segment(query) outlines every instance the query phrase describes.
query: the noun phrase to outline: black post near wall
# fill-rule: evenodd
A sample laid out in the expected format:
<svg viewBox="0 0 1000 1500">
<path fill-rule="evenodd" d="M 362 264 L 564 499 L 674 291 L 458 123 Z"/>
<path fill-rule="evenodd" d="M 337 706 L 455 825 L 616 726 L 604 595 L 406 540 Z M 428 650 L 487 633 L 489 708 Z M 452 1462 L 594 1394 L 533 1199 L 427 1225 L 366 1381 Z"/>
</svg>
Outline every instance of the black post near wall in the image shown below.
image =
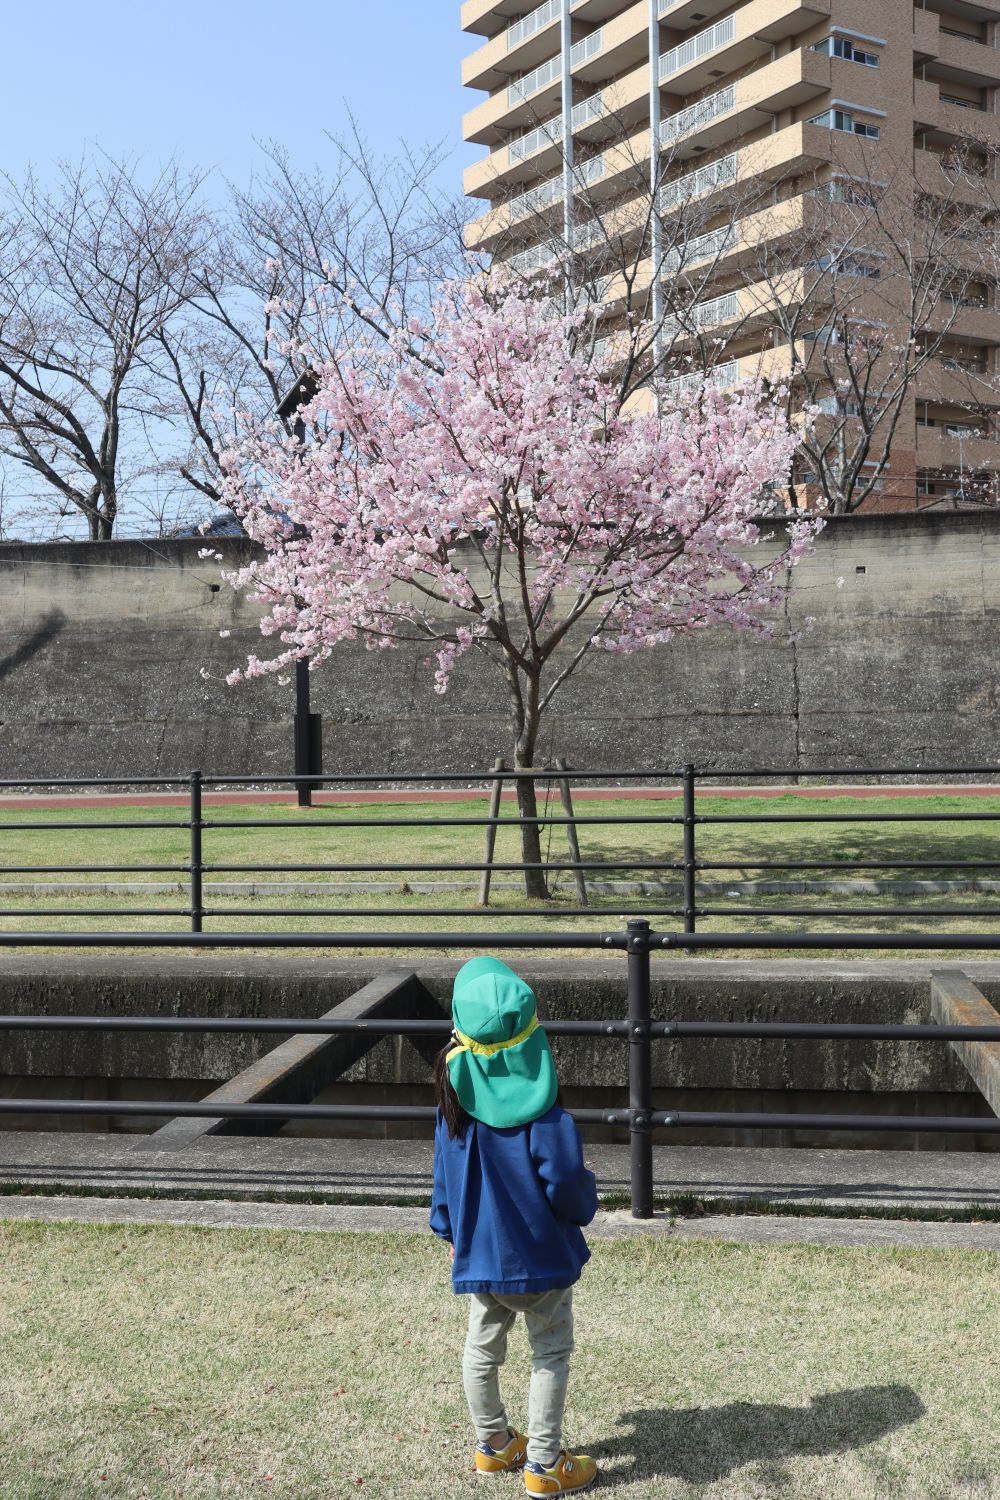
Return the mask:
<svg viewBox="0 0 1000 1500">
<path fill-rule="evenodd" d="M 311 712 L 309 660 L 297 660 L 295 676 L 296 704 L 294 719 L 294 769 L 296 776 L 310 777 L 322 775 L 322 716 Z M 312 805 L 313 783 L 306 781 L 297 782 L 298 806 L 307 807 Z"/>
</svg>

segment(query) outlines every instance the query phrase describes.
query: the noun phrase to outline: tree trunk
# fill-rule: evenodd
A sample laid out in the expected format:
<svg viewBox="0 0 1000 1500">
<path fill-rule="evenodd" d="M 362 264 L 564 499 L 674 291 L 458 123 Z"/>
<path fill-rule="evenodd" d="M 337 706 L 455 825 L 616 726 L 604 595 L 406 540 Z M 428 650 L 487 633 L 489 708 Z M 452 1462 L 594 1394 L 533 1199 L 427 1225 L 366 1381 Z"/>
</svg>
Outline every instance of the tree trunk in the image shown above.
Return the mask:
<svg viewBox="0 0 1000 1500">
<path fill-rule="evenodd" d="M 111 519 L 101 512 L 91 510 L 87 512 L 89 541 L 107 541 L 112 539 L 113 523 Z"/>
<path fill-rule="evenodd" d="M 529 899 L 548 899 L 549 895 L 545 873 L 541 866 L 541 827 L 534 820 L 537 816 L 536 784 L 533 778 L 518 777 L 516 781 L 519 816 L 521 820 L 521 853 L 525 868 L 525 892 Z M 515 769 L 532 769 L 535 753 L 535 732 L 525 730 L 515 748 Z"/>
</svg>

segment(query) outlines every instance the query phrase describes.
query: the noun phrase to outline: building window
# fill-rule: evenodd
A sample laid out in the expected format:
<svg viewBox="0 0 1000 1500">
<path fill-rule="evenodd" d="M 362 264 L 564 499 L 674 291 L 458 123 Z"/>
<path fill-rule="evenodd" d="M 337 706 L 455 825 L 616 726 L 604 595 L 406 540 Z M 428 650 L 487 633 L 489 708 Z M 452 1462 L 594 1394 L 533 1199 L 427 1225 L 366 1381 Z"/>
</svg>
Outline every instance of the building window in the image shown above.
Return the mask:
<svg viewBox="0 0 1000 1500">
<path fill-rule="evenodd" d="M 835 36 L 824 39 L 813 45 L 812 50 L 832 57 L 836 57 L 874 68 L 880 67 L 880 59 L 877 54 L 861 50 L 847 37 Z"/>
<path fill-rule="evenodd" d="M 828 271 L 834 275 L 847 275 L 862 279 L 880 279 L 881 269 L 878 265 L 858 259 L 856 254 L 841 252 L 825 255 L 808 263 L 814 268 L 821 271 Z"/>
<path fill-rule="evenodd" d="M 830 109 L 819 115 L 810 118 L 808 122 L 829 129 L 877 140 L 880 138 L 880 127 L 856 120 L 853 114 L 841 109 Z"/>
</svg>

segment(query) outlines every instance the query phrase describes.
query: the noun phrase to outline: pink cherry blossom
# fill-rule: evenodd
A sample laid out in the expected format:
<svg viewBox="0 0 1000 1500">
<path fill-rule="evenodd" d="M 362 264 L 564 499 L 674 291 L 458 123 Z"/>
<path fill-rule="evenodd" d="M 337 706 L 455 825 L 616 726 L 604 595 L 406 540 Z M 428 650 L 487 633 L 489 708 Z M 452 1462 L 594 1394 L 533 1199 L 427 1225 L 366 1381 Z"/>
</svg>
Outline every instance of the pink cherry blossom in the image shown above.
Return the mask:
<svg viewBox="0 0 1000 1500">
<path fill-rule="evenodd" d="M 810 548 L 821 520 L 792 518 L 783 544 L 754 559 L 763 500 L 786 485 L 798 439 L 783 419 L 780 400 L 751 385 L 729 394 L 708 386 L 678 400 L 665 386 L 645 409 L 622 407 L 613 386 L 590 361 L 583 316 L 554 315 L 552 306 L 491 280 L 447 287 L 426 321 L 411 319 L 388 345 L 367 344 L 315 365 L 317 392 L 300 414 L 311 437 L 302 444 L 276 427 L 249 431 L 225 458 L 226 498 L 264 552 L 261 559 L 229 576 L 231 583 L 268 607 L 260 628 L 277 648 L 266 660 L 253 656 L 228 681 L 279 671 L 299 657 L 321 664 L 341 642 L 362 640 L 371 650 L 423 642 L 436 660 L 435 690 L 445 692 L 457 659 L 474 651 L 494 665 L 512 717 L 517 765 L 531 766 L 541 716 L 565 680 L 595 649 L 627 654 L 713 625 L 762 632 L 788 589 L 789 571 Z"/>
</svg>

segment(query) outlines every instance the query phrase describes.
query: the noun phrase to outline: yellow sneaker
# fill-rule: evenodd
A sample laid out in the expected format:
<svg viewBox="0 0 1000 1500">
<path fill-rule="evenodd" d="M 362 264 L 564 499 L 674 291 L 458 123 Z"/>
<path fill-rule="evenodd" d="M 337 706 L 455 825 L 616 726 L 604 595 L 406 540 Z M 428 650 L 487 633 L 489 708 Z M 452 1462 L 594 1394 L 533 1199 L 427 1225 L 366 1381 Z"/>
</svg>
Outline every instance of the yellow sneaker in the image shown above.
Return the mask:
<svg viewBox="0 0 1000 1500">
<path fill-rule="evenodd" d="M 511 1437 L 507 1446 L 502 1449 L 493 1449 L 486 1441 L 478 1442 L 475 1453 L 475 1467 L 479 1475 L 487 1475 L 505 1473 L 520 1470 L 526 1462 L 527 1440 L 525 1436 L 510 1428 Z"/>
<path fill-rule="evenodd" d="M 596 1482 L 599 1472 L 598 1466 L 593 1458 L 585 1455 L 572 1455 L 563 1450 L 555 1464 L 547 1469 L 534 1462 L 526 1463 L 524 1471 L 525 1488 L 529 1494 L 538 1496 L 559 1495 L 586 1489 Z"/>
</svg>

